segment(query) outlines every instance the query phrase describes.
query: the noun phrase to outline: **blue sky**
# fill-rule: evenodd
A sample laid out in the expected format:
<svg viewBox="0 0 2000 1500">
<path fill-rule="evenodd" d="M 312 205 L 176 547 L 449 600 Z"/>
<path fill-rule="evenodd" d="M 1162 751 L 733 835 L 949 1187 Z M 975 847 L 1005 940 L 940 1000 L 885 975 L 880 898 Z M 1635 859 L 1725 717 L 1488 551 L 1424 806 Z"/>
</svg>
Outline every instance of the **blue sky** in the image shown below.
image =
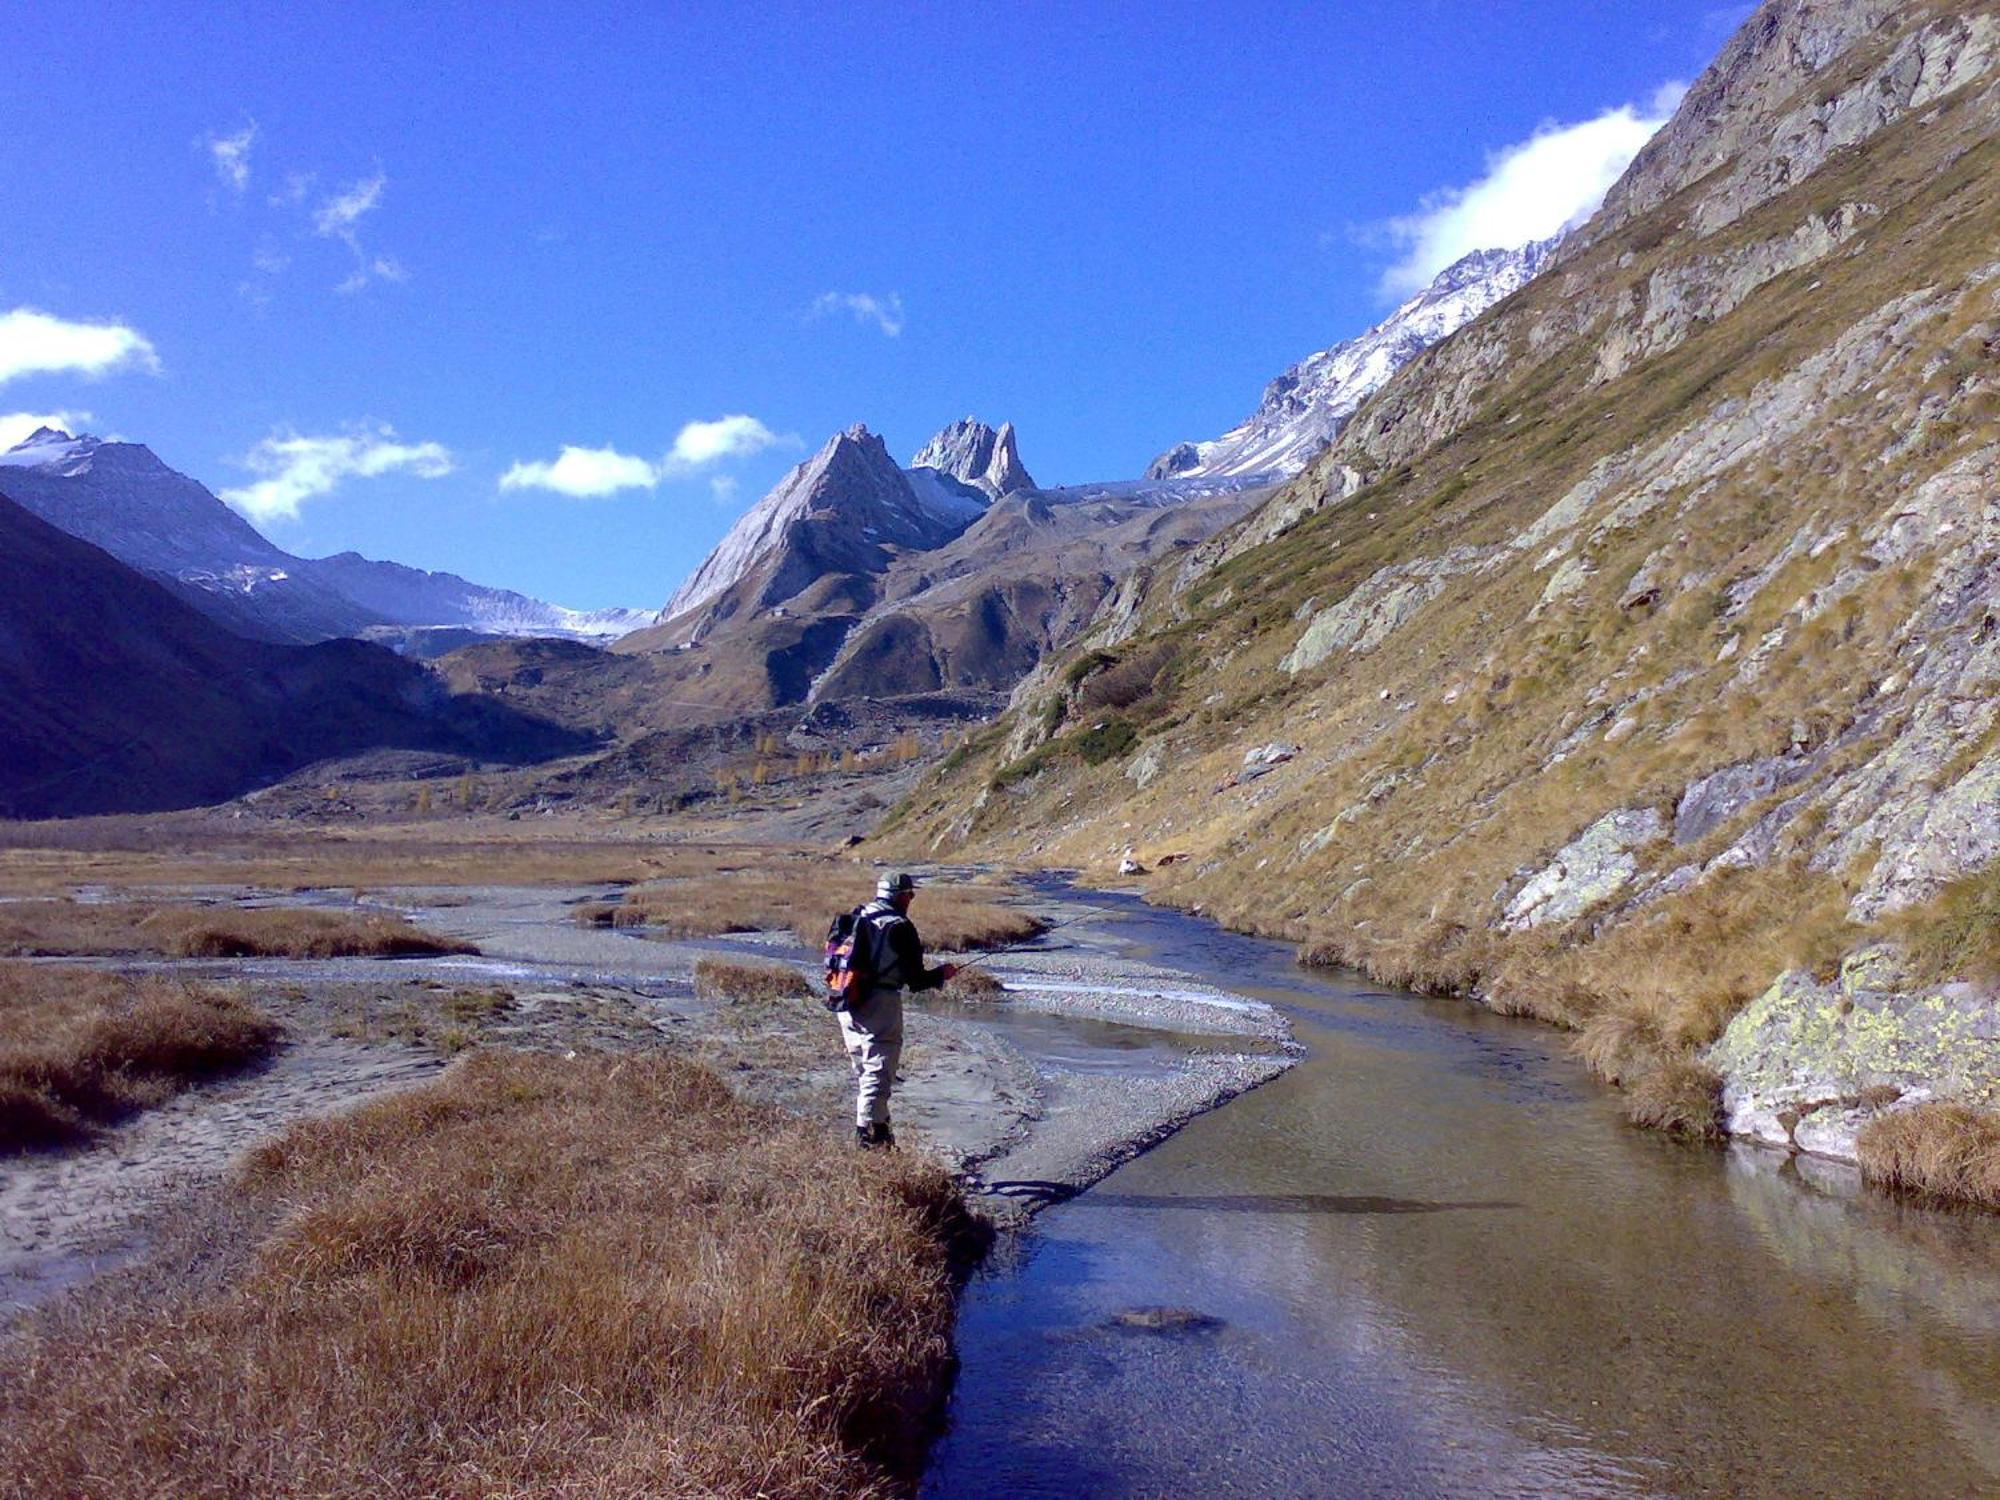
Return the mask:
<svg viewBox="0 0 2000 1500">
<path fill-rule="evenodd" d="M 0 6 L 15 49 L 0 84 L 0 416 L 87 412 L 90 429 L 140 440 L 250 511 L 279 544 L 310 555 L 352 548 L 581 606 L 660 603 L 744 507 L 834 430 L 864 420 L 904 459 L 935 429 L 964 413 L 1018 424 L 1023 459 L 1043 484 L 1132 476 L 1161 448 L 1233 426 L 1280 369 L 1378 319 L 1436 255 L 1577 195 L 1577 151 L 1597 162 L 1659 114 L 1662 88 L 1698 74 L 1748 8 L 1705 2 L 1092 4 L 969 6 L 375 6 Z"/>
</svg>

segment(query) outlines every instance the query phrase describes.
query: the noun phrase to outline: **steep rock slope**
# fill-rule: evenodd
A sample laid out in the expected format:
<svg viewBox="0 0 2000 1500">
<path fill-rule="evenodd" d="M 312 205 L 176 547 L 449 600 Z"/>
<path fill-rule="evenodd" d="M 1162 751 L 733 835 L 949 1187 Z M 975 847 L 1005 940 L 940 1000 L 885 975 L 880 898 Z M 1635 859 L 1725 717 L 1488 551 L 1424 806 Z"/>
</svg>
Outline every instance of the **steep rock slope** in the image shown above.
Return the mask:
<svg viewBox="0 0 2000 1500">
<path fill-rule="evenodd" d="M 1552 238 L 1519 248 L 1478 250 L 1443 270 L 1427 288 L 1368 331 L 1309 357 L 1270 382 L 1256 411 L 1240 425 L 1212 441 L 1180 443 L 1153 461 L 1146 472 L 1149 478 L 1233 476 L 1291 477 L 1326 448 L 1365 399 L 1379 389 L 1409 361 L 1515 291 L 1538 273 L 1559 240 Z"/>
<path fill-rule="evenodd" d="M 399 641 L 410 631 L 447 628 L 493 635 L 541 635 L 610 639 L 654 620 L 651 613 L 631 610 L 575 611 L 443 573 L 370 560 L 350 552 L 319 560 L 299 558 L 274 545 L 199 482 L 168 467 L 148 447 L 43 429 L 0 456 L 0 478 L 17 501 L 56 527 L 108 551 L 240 635 L 298 643 L 376 632 Z"/>
<path fill-rule="evenodd" d="M 957 485 L 917 490 L 889 455 L 880 437 L 858 424 L 831 439 L 750 509 L 671 597 L 662 612 L 663 628 L 683 637 L 704 632 L 742 612 L 778 607 L 829 575 L 879 575 L 900 549 L 927 549 L 950 539 L 984 511 L 984 497 Z M 631 643 L 645 650 L 651 641 Z"/>
<path fill-rule="evenodd" d="M 452 696 L 432 674 L 378 646 L 350 640 L 289 647 L 237 637 L 114 557 L 48 524 L 0 493 L 0 816 L 28 817 L 180 807 L 226 799 L 324 759 L 385 747 L 442 751 L 503 760 L 526 760 L 580 748 L 587 741 L 484 698 Z"/>
<path fill-rule="evenodd" d="M 1241 924 L 1297 936 L 1399 983 L 1453 990 L 1580 1029 L 1582 1051 L 1650 1123 L 1708 1128 L 1719 1076 L 1730 1128 L 1799 1149 L 1851 1156 L 1870 1119 L 1942 1095 L 2000 1108 L 2000 1023 L 1992 935 L 2000 825 L 2000 224 L 2000 7 L 1782 0 L 1754 14 L 1593 221 L 1537 280 L 1410 364 L 1357 414 L 1334 446 L 1251 518 L 1163 568 L 1119 622 L 1024 680 L 1006 720 L 907 804 L 891 846 L 964 849 L 1102 868 L 1124 848 L 1181 855 L 1154 888 Z"/>
</svg>

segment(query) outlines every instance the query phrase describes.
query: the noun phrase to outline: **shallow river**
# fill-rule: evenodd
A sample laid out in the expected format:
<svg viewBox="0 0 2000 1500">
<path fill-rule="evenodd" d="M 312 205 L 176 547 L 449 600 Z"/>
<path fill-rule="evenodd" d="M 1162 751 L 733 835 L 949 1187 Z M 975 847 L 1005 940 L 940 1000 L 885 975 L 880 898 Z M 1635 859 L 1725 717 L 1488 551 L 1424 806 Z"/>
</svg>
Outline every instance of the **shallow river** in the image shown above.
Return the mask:
<svg viewBox="0 0 2000 1500">
<path fill-rule="evenodd" d="M 963 1368 L 923 1491 L 927 1496 L 1224 1494 L 1344 1496 L 1631 1495 L 1854 1496 L 2000 1494 L 2000 1220 L 1927 1210 L 1859 1190 L 1846 1170 L 1755 1151 L 1689 1148 L 1622 1125 L 1616 1100 L 1563 1055 L 1557 1033 L 1456 1002 L 1432 1001 L 1294 968 L 1287 948 L 1132 902 L 1117 927 L 1135 954 L 1272 1002 L 1288 1014 L 1309 1054 L 1291 1073 L 1209 1115 L 1081 1196 L 1055 1206 L 968 1290 L 957 1334 Z"/>
</svg>

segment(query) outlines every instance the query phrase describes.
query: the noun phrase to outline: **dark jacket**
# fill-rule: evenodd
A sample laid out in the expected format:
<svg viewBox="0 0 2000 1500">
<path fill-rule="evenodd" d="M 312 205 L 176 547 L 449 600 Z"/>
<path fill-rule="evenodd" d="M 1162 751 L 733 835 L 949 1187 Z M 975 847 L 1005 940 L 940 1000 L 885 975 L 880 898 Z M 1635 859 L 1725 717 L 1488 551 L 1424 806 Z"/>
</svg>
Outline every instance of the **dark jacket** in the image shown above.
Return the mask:
<svg viewBox="0 0 2000 1500">
<path fill-rule="evenodd" d="M 888 900 L 876 899 L 861 907 L 861 914 L 876 932 L 875 966 L 873 984 L 874 988 L 936 989 L 946 981 L 944 969 L 926 967 L 922 940 L 914 924 Z"/>
</svg>

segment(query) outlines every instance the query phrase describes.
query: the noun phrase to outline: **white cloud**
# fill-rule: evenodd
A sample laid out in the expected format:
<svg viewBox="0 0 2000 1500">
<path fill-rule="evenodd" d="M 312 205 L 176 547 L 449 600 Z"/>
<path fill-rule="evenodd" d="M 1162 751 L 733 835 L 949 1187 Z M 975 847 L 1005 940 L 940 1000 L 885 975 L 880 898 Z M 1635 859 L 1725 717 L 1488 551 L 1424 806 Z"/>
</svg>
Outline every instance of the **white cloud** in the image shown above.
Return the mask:
<svg viewBox="0 0 2000 1500">
<path fill-rule="evenodd" d="M 783 438 L 757 419 L 746 414 L 732 414 L 710 421 L 692 421 L 683 426 L 662 466 L 667 473 L 684 473 L 729 459 L 747 457 L 771 447 L 797 440 Z"/>
<path fill-rule="evenodd" d="M 809 316 L 820 317 L 843 311 L 850 312 L 860 324 L 872 323 L 885 335 L 892 338 L 900 335 L 905 326 L 905 314 L 900 294 L 892 291 L 881 297 L 868 293 L 850 293 L 826 292 L 817 297 L 811 307 Z"/>
<path fill-rule="evenodd" d="M 1392 220 L 1385 226 L 1389 239 L 1401 247 L 1404 255 L 1382 275 L 1382 291 L 1402 297 L 1422 289 L 1443 269 L 1475 250 L 1517 247 L 1582 223 L 1596 208 L 1638 151 L 1667 120 L 1685 92 L 1685 84 L 1668 84 L 1657 90 L 1645 107 L 1626 105 L 1575 125 L 1545 124 L 1528 140 L 1489 154 L 1485 176 L 1472 184 L 1431 195 L 1418 213 Z"/>
<path fill-rule="evenodd" d="M 204 140 L 219 181 L 240 194 L 247 188 L 250 177 L 250 153 L 259 128 L 251 120 L 237 134 L 229 136 L 211 135 Z"/>
<path fill-rule="evenodd" d="M 588 448 L 566 444 L 555 461 L 534 463 L 516 462 L 500 477 L 500 489 L 542 489 L 576 498 L 600 498 L 628 488 L 655 488 L 661 477 L 658 467 L 643 458 L 620 453 L 611 448 Z"/>
<path fill-rule="evenodd" d="M 734 500 L 740 488 L 740 482 L 735 475 L 719 474 L 709 478 L 709 487 L 712 499 L 719 504 L 728 504 Z"/>
<path fill-rule="evenodd" d="M 24 307 L 0 315 L 0 382 L 31 373 L 74 372 L 96 377 L 133 364 L 156 374 L 161 364 L 151 343 L 137 331 L 122 324 L 72 322 Z"/>
<path fill-rule="evenodd" d="M 92 414 L 84 411 L 61 410 L 53 412 L 37 413 L 22 412 L 0 413 L 0 453 L 24 441 L 37 430 L 44 427 L 54 428 L 74 435 L 88 428 L 94 421 Z"/>
<path fill-rule="evenodd" d="M 687 476 L 725 462 L 748 457 L 772 447 L 798 445 L 797 437 L 777 434 L 759 420 L 746 414 L 730 414 L 714 420 L 689 422 L 680 429 L 670 450 L 657 462 L 618 452 L 614 447 L 592 448 L 565 444 L 554 461 L 514 463 L 501 477 L 499 485 L 502 490 L 541 489 L 576 498 L 598 498 L 629 489 L 654 489 L 664 480 Z M 718 499 L 734 493 L 736 482 L 731 475 L 715 475 L 709 482 Z"/>
<path fill-rule="evenodd" d="M 332 493 L 346 477 L 371 478 L 398 471 L 429 480 L 451 474 L 455 465 L 449 450 L 436 442 L 404 443 L 385 425 L 340 435 L 308 436 L 294 433 L 276 434 L 263 440 L 242 460 L 243 466 L 262 477 L 251 485 L 220 491 L 220 497 L 257 522 L 296 518 L 303 501 Z"/>
</svg>

